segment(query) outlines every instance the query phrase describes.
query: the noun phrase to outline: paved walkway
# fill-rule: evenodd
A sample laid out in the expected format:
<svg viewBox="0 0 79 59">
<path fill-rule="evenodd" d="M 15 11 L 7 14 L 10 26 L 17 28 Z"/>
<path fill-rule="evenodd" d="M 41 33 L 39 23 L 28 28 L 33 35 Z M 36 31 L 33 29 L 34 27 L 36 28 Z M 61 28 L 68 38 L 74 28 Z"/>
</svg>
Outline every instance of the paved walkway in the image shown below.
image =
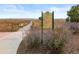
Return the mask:
<svg viewBox="0 0 79 59">
<path fill-rule="evenodd" d="M 23 38 L 26 34 L 27 32 L 28 34 L 30 27 L 31 29 L 32 22 L 29 22 L 31 23 L 26 26 L 20 29 L 16 32 L 0 32 L 0 54 L 16 54 L 17 50 L 19 45 L 23 39 Z"/>
</svg>

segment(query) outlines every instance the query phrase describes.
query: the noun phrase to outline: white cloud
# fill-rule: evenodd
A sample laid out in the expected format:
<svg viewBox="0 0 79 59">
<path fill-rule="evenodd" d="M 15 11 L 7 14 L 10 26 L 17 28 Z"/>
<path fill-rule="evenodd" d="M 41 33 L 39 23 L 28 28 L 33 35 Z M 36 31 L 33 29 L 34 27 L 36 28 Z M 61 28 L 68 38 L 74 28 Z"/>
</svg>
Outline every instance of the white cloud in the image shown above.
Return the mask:
<svg viewBox="0 0 79 59">
<path fill-rule="evenodd" d="M 66 7 L 60 8 L 56 7 L 52 7 L 48 9 L 51 11 L 54 11 L 54 17 L 57 18 L 66 18 L 67 16 L 67 12 L 70 8 L 71 7 Z"/>
<path fill-rule="evenodd" d="M 18 6 L 22 9 L 18 9 L 17 6 L 12 6 L 11 9 L 9 5 L 8 7 L 4 8 L 0 11 L 0 18 L 38 18 L 39 17 L 39 13 L 38 10 L 32 11 L 30 11 L 24 10 L 22 6 Z"/>
<path fill-rule="evenodd" d="M 25 10 L 24 7 L 21 5 L 16 6 L 18 5 L 2 5 L 4 6 L 0 6 L 0 18 L 37 18 L 41 16 L 41 11 L 54 11 L 55 18 L 66 18 L 68 16 L 66 14 L 67 12 L 70 8 L 70 6 L 66 6 L 62 8 L 63 7 L 59 8 L 61 7 L 56 7 L 54 6 L 47 8 L 49 9 L 44 8 L 46 9 L 39 9 Z M 35 6 L 36 6 L 36 5 L 35 4 Z"/>
<path fill-rule="evenodd" d="M 45 9 L 42 10 L 43 12 L 48 11 L 52 12 L 53 10 L 54 12 L 54 18 L 66 18 L 67 16 L 67 12 L 71 7 L 72 6 L 68 6 L 60 7 L 52 6 L 52 7 Z M 36 11 L 40 11 L 40 12 L 42 11 L 38 10 Z"/>
<path fill-rule="evenodd" d="M 0 8 L 2 8 L 0 11 L 0 18 L 36 18 L 40 17 L 40 15 L 41 11 L 36 9 L 37 10 L 24 10 L 24 7 L 20 5 L 16 6 L 18 5 L 4 5 L 1 7 L 0 5 Z M 17 8 L 18 7 L 20 8 Z"/>
</svg>

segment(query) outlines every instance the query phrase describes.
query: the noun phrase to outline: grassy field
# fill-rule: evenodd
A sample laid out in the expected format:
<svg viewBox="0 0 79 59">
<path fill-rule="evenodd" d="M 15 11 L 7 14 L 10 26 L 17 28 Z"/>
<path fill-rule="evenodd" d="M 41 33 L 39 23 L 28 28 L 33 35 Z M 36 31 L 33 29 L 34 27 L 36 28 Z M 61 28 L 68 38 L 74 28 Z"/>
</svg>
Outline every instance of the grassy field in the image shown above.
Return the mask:
<svg viewBox="0 0 79 59">
<path fill-rule="evenodd" d="M 39 30 L 35 28 L 34 30 L 30 31 L 29 35 L 26 37 L 24 39 L 21 43 L 17 51 L 17 53 L 21 53 L 26 54 L 28 53 L 33 54 L 41 54 L 39 53 L 43 54 L 41 53 L 46 54 L 52 54 L 67 53 L 72 54 L 73 53 L 77 53 L 75 54 L 79 53 L 79 33 L 77 32 L 74 34 L 72 30 L 74 28 L 69 28 L 70 26 L 74 26 L 69 23 L 67 23 L 63 20 L 55 20 L 55 27 L 56 27 L 53 31 L 49 30 L 44 30 L 46 29 L 42 30 L 45 32 L 41 33 L 41 30 Z M 75 24 L 73 25 L 76 27 L 77 27 Z M 35 23 L 36 25 L 36 21 L 34 21 Z M 75 28 L 74 32 L 76 30 Z M 77 30 L 79 30 L 78 28 Z M 43 34 L 43 38 L 42 36 Z M 37 28 L 37 25 L 36 26 Z"/>
<path fill-rule="evenodd" d="M 32 20 L 33 24 L 33 27 L 39 29 L 41 29 L 41 21 L 39 20 Z"/>
<path fill-rule="evenodd" d="M 28 24 L 30 21 L 25 19 L 0 19 L 0 32 L 12 32 L 16 31 L 20 28 Z"/>
<path fill-rule="evenodd" d="M 19 53 L 24 54 L 55 54 L 64 53 L 63 48 L 64 48 L 66 43 L 67 43 L 70 38 L 69 33 L 64 31 L 59 32 L 56 30 L 51 31 L 53 30 L 43 30 L 43 33 L 41 33 L 41 30 L 37 30 L 39 29 L 35 30 L 30 31 L 30 32 L 27 37 L 24 38 L 19 47 L 17 51 L 18 55 Z M 42 35 L 44 36 L 41 36 Z"/>
<path fill-rule="evenodd" d="M 3 32 L 12 32 L 16 31 L 20 28 L 21 28 L 26 25 L 31 21 L 33 22 L 32 27 L 33 25 L 32 29 L 33 28 L 30 32 L 27 37 L 25 37 L 23 41 L 21 43 L 18 49 L 17 53 L 48 53 L 46 54 L 51 53 L 79 53 L 79 31 L 78 33 L 79 29 L 77 28 L 79 25 L 79 24 L 77 25 L 76 26 L 73 22 L 73 24 L 69 23 L 66 23 L 65 20 L 57 19 L 54 21 L 54 30 L 52 31 L 48 29 L 46 31 L 44 28 L 43 32 L 44 30 L 43 36 L 43 40 L 42 38 L 41 29 L 40 31 L 41 27 L 41 21 L 39 20 L 32 20 L 18 19 L 19 20 L 15 19 L 6 19 L 8 20 L 4 19 L 0 19 L 0 31 Z M 41 42 L 42 40 L 42 44 Z"/>
<path fill-rule="evenodd" d="M 65 23 L 65 19 L 55 19 L 54 22 L 54 28 L 63 27 L 61 26 Z M 41 20 L 32 20 L 33 22 L 33 27 L 36 28 L 41 29 Z M 45 28 L 49 28 L 49 26 L 45 26 L 43 27 Z M 49 24 L 49 22 L 46 23 Z M 50 26 L 51 28 L 52 26 L 53 25 Z"/>
</svg>

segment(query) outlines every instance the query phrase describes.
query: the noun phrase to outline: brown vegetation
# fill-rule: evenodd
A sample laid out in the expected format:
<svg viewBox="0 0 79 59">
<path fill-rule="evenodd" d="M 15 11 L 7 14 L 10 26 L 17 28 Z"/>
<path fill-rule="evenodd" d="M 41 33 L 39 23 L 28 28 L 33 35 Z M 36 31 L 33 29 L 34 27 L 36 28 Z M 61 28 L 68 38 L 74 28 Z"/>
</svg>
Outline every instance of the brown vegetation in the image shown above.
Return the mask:
<svg viewBox="0 0 79 59">
<path fill-rule="evenodd" d="M 37 30 L 35 29 L 39 27 L 37 24 L 41 23 L 37 20 L 37 22 L 35 19 L 34 23 L 37 25 L 35 25 L 36 27 L 33 32 L 32 30 L 29 35 L 27 36 L 29 37 L 24 38 L 24 39 L 21 43 L 18 49 L 17 53 L 79 53 L 79 25 L 78 27 L 79 23 L 78 23 L 73 24 L 75 23 L 69 23 L 68 21 L 68 23 L 63 20 L 60 20 L 58 19 L 54 21 L 55 28 L 53 32 L 49 30 L 44 30 L 44 35 L 42 36 L 44 36 L 43 40 L 44 38 L 43 43 L 46 45 L 41 44 L 40 40 L 41 42 L 41 30 Z M 59 42 L 61 42 L 62 43 L 61 48 L 55 48 L 56 47 L 60 47 Z M 53 50 L 53 47 L 50 46 L 54 43 L 55 43 L 54 46 L 55 50 L 54 48 Z M 61 40 L 63 37 L 64 40 L 63 41 Z M 55 39 L 52 39 L 53 38 Z M 55 41 L 52 41 L 53 40 Z"/>
<path fill-rule="evenodd" d="M 41 21 L 39 20 L 32 20 L 33 24 L 32 26 L 34 27 L 32 28 L 41 29 Z"/>
<path fill-rule="evenodd" d="M 55 31 L 48 30 L 44 30 L 43 35 L 43 39 L 41 35 L 42 35 L 40 30 L 34 30 L 30 32 L 28 36 L 24 38 L 24 39 L 21 43 L 17 51 L 17 53 L 21 54 L 25 54 L 34 53 L 34 54 L 38 53 L 41 54 L 39 53 L 48 54 L 53 54 L 58 53 L 56 54 L 61 53 L 65 52 L 63 50 L 63 48 L 64 48 L 66 43 L 67 43 L 70 38 L 69 33 L 64 31 L 59 32 L 56 30 L 57 31 L 53 30 Z"/>
<path fill-rule="evenodd" d="M 0 19 L 0 32 L 11 32 L 16 31 L 20 28 L 26 25 L 30 22 L 29 20 L 25 20 L 21 19 L 23 20 L 11 19 Z"/>
</svg>

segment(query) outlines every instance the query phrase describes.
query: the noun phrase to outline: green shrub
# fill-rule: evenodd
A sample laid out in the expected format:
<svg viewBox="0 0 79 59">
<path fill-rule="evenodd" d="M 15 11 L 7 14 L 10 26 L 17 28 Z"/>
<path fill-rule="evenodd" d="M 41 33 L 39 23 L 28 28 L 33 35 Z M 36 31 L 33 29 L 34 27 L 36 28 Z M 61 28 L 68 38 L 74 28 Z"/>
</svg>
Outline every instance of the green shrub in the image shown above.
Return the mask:
<svg viewBox="0 0 79 59">
<path fill-rule="evenodd" d="M 57 33 L 54 31 L 48 30 L 44 30 L 43 33 L 43 37 L 42 39 L 41 32 L 41 31 L 36 30 L 38 31 L 34 30 L 36 31 L 31 31 L 28 36 L 24 38 L 24 39 L 21 43 L 18 49 L 17 53 L 22 53 L 20 54 L 24 53 L 24 54 L 28 53 L 29 55 L 29 53 L 33 54 L 31 53 L 36 54 L 53 54 L 58 53 L 56 54 L 60 53 L 63 53 L 63 47 L 64 47 L 66 42 L 67 42 L 69 35 L 67 33 L 63 32 L 59 33 L 57 31 Z"/>
</svg>

